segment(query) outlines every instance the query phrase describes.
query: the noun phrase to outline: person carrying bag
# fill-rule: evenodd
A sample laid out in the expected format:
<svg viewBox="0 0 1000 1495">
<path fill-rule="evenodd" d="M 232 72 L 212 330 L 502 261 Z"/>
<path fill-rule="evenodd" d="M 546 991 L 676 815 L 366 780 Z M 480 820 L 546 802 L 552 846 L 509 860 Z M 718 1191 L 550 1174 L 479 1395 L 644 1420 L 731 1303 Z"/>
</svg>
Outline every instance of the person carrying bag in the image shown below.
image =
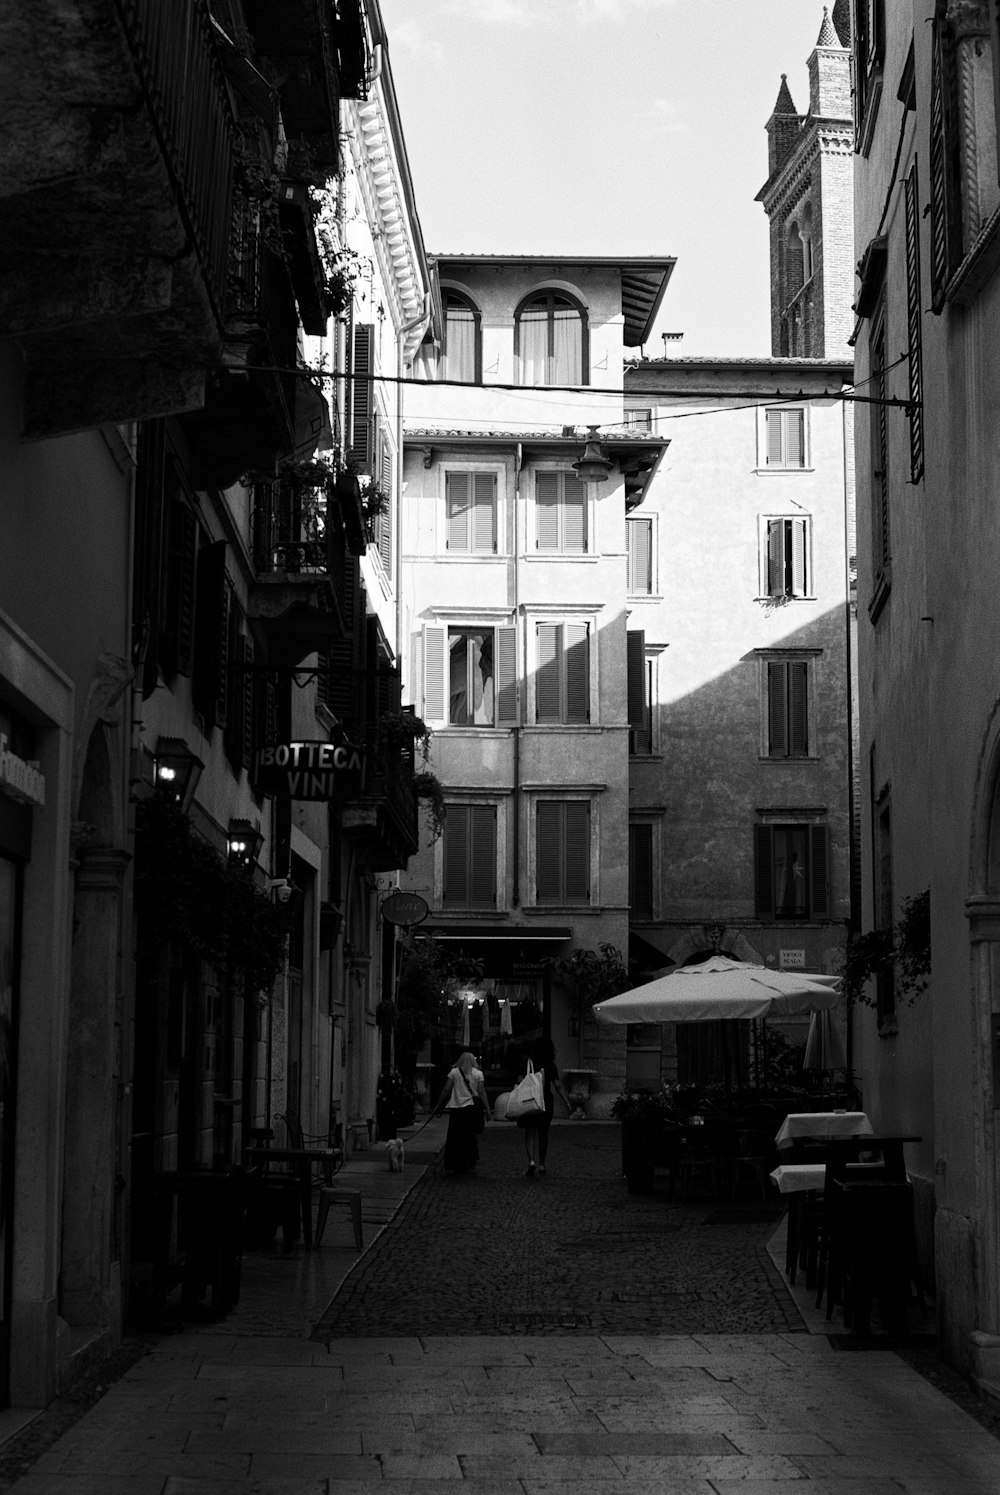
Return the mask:
<svg viewBox="0 0 1000 1495">
<path fill-rule="evenodd" d="M 526 1172 L 529 1178 L 545 1173 L 549 1131 L 554 1108 L 554 1097 L 557 1093 L 569 1111 L 570 1104 L 559 1077 L 554 1047 L 550 1038 L 540 1037 L 534 1043 L 525 1076 L 512 1090 L 506 1113 L 523 1131 L 528 1162 Z"/>
<path fill-rule="evenodd" d="M 517 1120 L 530 1115 L 544 1114 L 545 1109 L 544 1086 L 544 1074 L 540 1071 L 535 1071 L 532 1061 L 529 1057 L 525 1075 L 511 1091 L 506 1108 L 506 1115 L 508 1120 Z"/>
</svg>

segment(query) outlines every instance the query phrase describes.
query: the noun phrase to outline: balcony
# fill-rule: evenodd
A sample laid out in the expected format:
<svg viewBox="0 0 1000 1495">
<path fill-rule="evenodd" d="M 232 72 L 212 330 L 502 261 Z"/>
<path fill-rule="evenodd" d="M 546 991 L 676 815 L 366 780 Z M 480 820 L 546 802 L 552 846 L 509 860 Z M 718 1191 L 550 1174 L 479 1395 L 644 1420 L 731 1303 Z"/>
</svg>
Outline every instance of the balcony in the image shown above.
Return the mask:
<svg viewBox="0 0 1000 1495">
<path fill-rule="evenodd" d="M 254 486 L 252 520 L 255 575 L 249 594 L 249 616 L 260 624 L 266 637 L 269 662 L 293 666 L 309 653 L 327 651 L 332 641 L 343 638 L 347 629 L 337 556 L 343 547 L 331 508 L 327 481 L 314 474 L 308 482 L 293 477 Z"/>
<path fill-rule="evenodd" d="M 206 0 L 78 0 L 69 8 L 58 0 L 8 0 L 0 9 L 0 92 L 5 100 L 5 145 L 0 174 L 0 334 L 17 338 L 25 357 L 24 430 L 27 436 L 48 437 L 105 423 L 148 418 L 198 407 L 204 398 L 206 368 L 220 361 L 232 195 L 234 120 Z"/>
<path fill-rule="evenodd" d="M 361 864 L 375 872 L 403 869 L 419 847 L 418 805 L 414 784 L 414 756 L 412 744 L 389 744 L 376 727 L 366 727 L 363 736 L 366 752 L 367 770 L 362 794 L 344 803 L 342 815 L 342 832 L 351 842 Z"/>
</svg>

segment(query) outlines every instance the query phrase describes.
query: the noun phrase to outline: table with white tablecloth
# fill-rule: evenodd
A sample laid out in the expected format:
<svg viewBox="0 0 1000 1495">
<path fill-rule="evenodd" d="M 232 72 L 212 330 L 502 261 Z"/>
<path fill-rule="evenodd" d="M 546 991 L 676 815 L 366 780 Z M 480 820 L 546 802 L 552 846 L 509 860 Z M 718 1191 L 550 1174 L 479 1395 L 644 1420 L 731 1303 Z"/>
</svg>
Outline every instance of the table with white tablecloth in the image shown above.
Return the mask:
<svg viewBox="0 0 1000 1495">
<path fill-rule="evenodd" d="M 865 1112 L 832 1111 L 828 1112 L 793 1113 L 786 1116 L 775 1137 L 775 1144 L 780 1152 L 790 1149 L 799 1141 L 833 1141 L 849 1137 L 873 1135 L 873 1127 Z"/>
<path fill-rule="evenodd" d="M 802 1163 L 780 1165 L 768 1175 L 782 1194 L 787 1194 L 823 1190 L 825 1183 L 826 1167 L 824 1163 Z"/>
</svg>

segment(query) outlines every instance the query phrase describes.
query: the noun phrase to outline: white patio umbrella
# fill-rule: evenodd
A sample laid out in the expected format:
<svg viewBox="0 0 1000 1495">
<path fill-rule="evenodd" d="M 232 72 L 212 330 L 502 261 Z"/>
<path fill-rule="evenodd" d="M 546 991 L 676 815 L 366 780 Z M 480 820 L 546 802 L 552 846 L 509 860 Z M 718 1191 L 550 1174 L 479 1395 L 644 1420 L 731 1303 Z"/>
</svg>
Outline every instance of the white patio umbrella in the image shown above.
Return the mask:
<svg viewBox="0 0 1000 1495">
<path fill-rule="evenodd" d="M 594 1005 L 593 1014 L 601 1023 L 614 1024 L 712 1021 L 720 1019 L 777 1018 L 833 1008 L 840 999 L 839 977 L 803 972 L 776 970 L 715 955 L 701 964 L 677 969 L 660 978 Z"/>
</svg>

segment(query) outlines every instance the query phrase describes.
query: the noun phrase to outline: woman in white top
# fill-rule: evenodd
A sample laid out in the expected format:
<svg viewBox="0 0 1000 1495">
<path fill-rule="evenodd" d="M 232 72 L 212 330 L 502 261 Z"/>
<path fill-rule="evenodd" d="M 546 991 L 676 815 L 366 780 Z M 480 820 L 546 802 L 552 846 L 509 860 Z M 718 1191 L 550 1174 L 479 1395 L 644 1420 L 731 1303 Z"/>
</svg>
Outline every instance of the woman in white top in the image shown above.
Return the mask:
<svg viewBox="0 0 1000 1495">
<path fill-rule="evenodd" d="M 474 1054 L 464 1050 L 447 1076 L 444 1088 L 435 1108 L 435 1112 L 448 1111 L 448 1125 L 443 1164 L 446 1172 L 463 1173 L 474 1168 L 478 1159 L 478 1135 L 481 1125 L 491 1115 L 482 1074 L 476 1067 Z"/>
</svg>

